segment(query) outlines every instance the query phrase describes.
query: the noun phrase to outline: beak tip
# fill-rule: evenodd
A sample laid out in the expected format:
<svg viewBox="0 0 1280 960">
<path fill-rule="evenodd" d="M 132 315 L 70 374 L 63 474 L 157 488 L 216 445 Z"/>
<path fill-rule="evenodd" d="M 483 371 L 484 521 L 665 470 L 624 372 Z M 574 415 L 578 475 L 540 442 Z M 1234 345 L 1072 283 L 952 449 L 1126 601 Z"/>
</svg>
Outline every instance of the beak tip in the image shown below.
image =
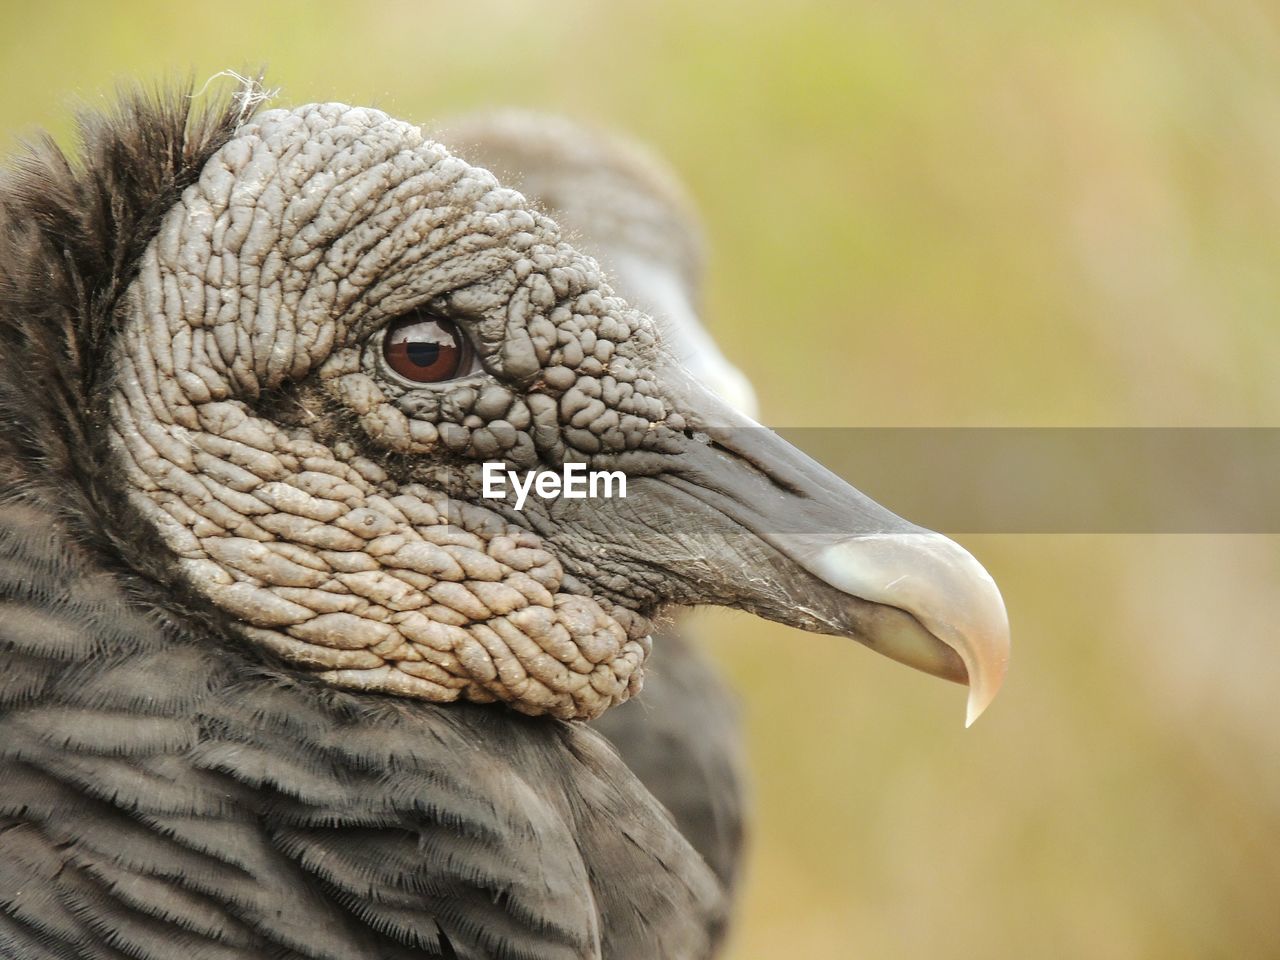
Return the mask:
<svg viewBox="0 0 1280 960">
<path fill-rule="evenodd" d="M 1006 621 L 1005 627 L 1001 634 L 1001 641 L 996 648 L 1002 652 L 1002 656 L 986 658 L 982 663 L 982 668 L 977 677 L 976 682 L 971 682 L 967 702 L 965 728 L 969 729 L 987 709 L 1000 691 L 1007 672 L 1009 648 L 1009 634 Z"/>
<path fill-rule="evenodd" d="M 995 692 L 989 693 L 976 686 L 970 688 L 967 700 L 966 711 L 965 728 L 969 729 L 985 711 L 994 698 Z"/>
<path fill-rule="evenodd" d="M 921 532 L 857 536 L 828 547 L 817 555 L 813 571 L 827 583 L 861 598 L 907 611 L 927 632 L 933 646 L 921 647 L 916 636 L 904 631 L 897 639 L 897 651 L 882 650 L 895 658 L 930 673 L 969 682 L 966 729 L 982 715 L 1000 690 L 1008 667 L 1010 635 L 1006 606 L 992 577 L 969 552 L 941 534 Z M 958 667 L 964 663 L 959 678 L 948 672 L 952 663 Z M 939 649 L 947 649 L 950 660 L 939 659 Z"/>
</svg>

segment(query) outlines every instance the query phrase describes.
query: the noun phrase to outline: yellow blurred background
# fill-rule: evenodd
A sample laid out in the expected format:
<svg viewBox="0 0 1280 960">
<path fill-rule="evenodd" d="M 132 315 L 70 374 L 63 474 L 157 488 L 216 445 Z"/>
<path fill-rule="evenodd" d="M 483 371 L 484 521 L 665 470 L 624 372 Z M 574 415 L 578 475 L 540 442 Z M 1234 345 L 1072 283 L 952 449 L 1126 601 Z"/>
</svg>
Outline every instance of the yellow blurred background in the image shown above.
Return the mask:
<svg viewBox="0 0 1280 960">
<path fill-rule="evenodd" d="M 564 112 L 638 135 L 672 160 L 704 212 L 713 255 L 705 315 L 728 354 L 755 381 L 768 423 L 780 426 L 1280 426 L 1280 7 L 1250 0 L 1095 0 L 801 3 L 408 2 L 20 3 L 0 2 L 0 123 L 6 155 L 39 126 L 68 137 L 73 103 L 105 104 L 117 79 L 203 78 L 264 63 L 282 105 L 337 98 L 423 122 L 481 106 L 515 104 Z M 721 612 L 701 614 L 718 658 L 741 690 L 756 781 L 754 840 L 732 958 L 1280 958 L 1280 536 L 961 536 L 1004 588 L 1016 645 L 1006 690 L 973 730 L 962 729 L 963 692 L 836 641 Z"/>
</svg>

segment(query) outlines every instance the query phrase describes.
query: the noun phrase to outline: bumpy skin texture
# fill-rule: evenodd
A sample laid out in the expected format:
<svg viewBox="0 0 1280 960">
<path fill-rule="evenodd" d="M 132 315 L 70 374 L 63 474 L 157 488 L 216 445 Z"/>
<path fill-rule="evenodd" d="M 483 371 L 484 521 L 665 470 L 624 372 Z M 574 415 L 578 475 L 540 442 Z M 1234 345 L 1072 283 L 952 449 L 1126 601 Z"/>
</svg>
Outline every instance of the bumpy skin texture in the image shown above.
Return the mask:
<svg viewBox="0 0 1280 960">
<path fill-rule="evenodd" d="M 187 526 L 164 508 L 237 500 L 236 474 L 211 472 L 207 499 L 190 488 L 206 476 L 183 468 L 219 445 L 260 465 L 321 445 L 363 482 L 337 476 L 372 502 L 422 486 L 421 510 L 433 509 L 431 476 L 380 480 L 366 462 L 389 449 L 333 391 L 350 369 L 297 393 L 272 378 L 274 352 L 256 353 L 271 301 L 252 297 L 254 327 L 218 325 L 201 356 L 211 373 L 194 374 L 198 326 L 146 340 L 149 296 L 193 318 L 216 308 L 208 285 L 160 271 L 173 205 L 194 194 L 212 156 L 245 133 L 243 102 L 188 122 L 186 96 L 165 102 L 125 101 L 119 117 L 87 119 L 82 164 L 72 167 L 52 144 L 43 145 L 0 185 L 0 788 L 0 955 L 32 960 L 79 958 L 634 958 L 707 956 L 724 920 L 722 887 L 668 816 L 592 729 L 549 717 L 522 717 L 507 709 L 343 689 L 280 653 L 281 623 L 252 628 L 277 635 L 275 647 L 220 603 L 177 557 L 206 539 L 235 549 L 196 557 L 255 589 L 291 566 L 250 554 L 255 517 L 277 517 L 283 529 L 343 528 L 274 505 L 235 524 L 215 507 Z M 461 511 L 445 524 L 482 565 L 496 541 L 523 536 L 506 517 Z M 643 601 L 596 577 L 592 589 L 566 569 L 554 598 L 583 599 L 620 626 Z M 480 232 L 457 240 L 484 283 L 515 286 L 516 266 Z M 144 381 L 164 365 L 166 350 L 205 384 L 207 399 L 190 377 Z M 345 316 L 385 317 L 373 280 Z M 283 559 L 306 570 L 310 558 L 340 550 L 303 541 Z M 569 432 L 547 430 L 536 449 L 571 449 Z M 477 326 L 503 330 L 514 311 L 495 307 Z M 257 418 L 268 440 L 298 447 L 261 450 L 249 420 Z M 549 269 L 547 284 L 575 284 L 572 268 Z M 486 356 L 495 377 L 512 375 L 503 357 Z M 332 350 L 355 349 L 334 324 Z M 537 235 L 553 236 L 549 225 L 531 216 Z M 467 460 L 439 458 L 464 476 Z M 443 156 L 420 144 L 410 154 Z"/>
<path fill-rule="evenodd" d="M 652 322 L 610 294 L 594 261 L 561 242 L 556 226 L 485 172 L 453 157 L 413 127 L 371 110 L 326 104 L 266 113 L 219 150 L 165 218 L 123 306 L 128 318 L 116 346 L 117 387 L 109 400 L 116 440 L 136 496 L 198 590 L 247 624 L 247 635 L 338 685 L 434 700 L 505 701 L 525 713 L 589 719 L 637 691 L 648 646 L 650 596 L 633 596 L 625 584 L 583 585 L 563 569 L 574 550 L 549 551 L 535 535 L 479 501 L 479 462 L 498 458 L 522 470 L 577 459 L 594 468 L 651 473 L 684 423 L 663 398 L 654 368 L 660 357 Z M 385 323 L 424 304 L 466 324 L 486 371 L 448 384 L 415 387 L 388 375 L 380 355 Z"/>
</svg>

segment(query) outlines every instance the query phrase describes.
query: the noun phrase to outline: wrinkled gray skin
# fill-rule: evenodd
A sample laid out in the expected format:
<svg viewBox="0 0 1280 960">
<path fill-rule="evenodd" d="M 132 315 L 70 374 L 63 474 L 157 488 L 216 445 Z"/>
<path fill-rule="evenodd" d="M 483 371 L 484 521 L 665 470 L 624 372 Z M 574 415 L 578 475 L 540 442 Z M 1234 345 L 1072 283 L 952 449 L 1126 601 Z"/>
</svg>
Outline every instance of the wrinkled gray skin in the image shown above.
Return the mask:
<svg viewBox="0 0 1280 960">
<path fill-rule="evenodd" d="M 610 295 L 594 262 L 561 243 L 554 223 L 529 211 L 522 197 L 428 141 L 417 128 L 372 111 L 329 104 L 266 113 L 219 152 L 168 217 L 144 258 L 130 297 L 134 315 L 118 342 L 120 383 L 110 407 L 137 501 L 178 556 L 190 580 L 219 606 L 245 621 L 250 637 L 337 685 L 447 702 L 504 700 L 526 713 L 594 717 L 638 689 L 651 625 L 639 611 L 661 600 L 653 586 L 604 567 L 598 555 L 608 535 L 586 511 L 572 528 L 559 523 L 557 549 L 479 501 L 479 462 L 499 458 L 522 470 L 577 457 L 594 468 L 659 473 L 684 424 L 655 380 L 658 350 L 652 322 Z M 465 323 L 486 370 L 456 381 L 424 387 L 396 379 L 381 356 L 385 323 L 419 305 Z M 308 388 L 263 417 L 254 400 L 309 377 Z M 445 451 L 461 468 L 442 478 L 437 461 L 386 463 L 391 454 L 422 458 Z M 596 579 L 590 593 L 572 578 Z"/>
<path fill-rule="evenodd" d="M 565 118 L 509 109 L 447 121 L 431 133 L 455 153 L 495 173 L 503 184 L 513 187 L 551 215 L 567 238 L 598 260 L 610 284 L 628 302 L 655 318 L 667 347 L 687 370 L 725 401 L 748 416 L 758 416 L 754 390 L 744 375 L 725 356 L 699 320 L 706 256 L 704 239 L 693 204 L 674 172 L 650 150 L 619 135 L 585 127 Z"/>
</svg>

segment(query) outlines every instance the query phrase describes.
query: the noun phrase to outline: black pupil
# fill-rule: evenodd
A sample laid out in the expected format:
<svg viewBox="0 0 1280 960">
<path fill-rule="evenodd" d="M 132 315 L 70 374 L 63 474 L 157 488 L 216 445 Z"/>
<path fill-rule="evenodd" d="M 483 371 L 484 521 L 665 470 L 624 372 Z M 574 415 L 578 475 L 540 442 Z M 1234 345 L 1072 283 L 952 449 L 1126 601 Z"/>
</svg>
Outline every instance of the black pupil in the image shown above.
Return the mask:
<svg viewBox="0 0 1280 960">
<path fill-rule="evenodd" d="M 429 367 L 438 360 L 440 349 L 440 344 L 423 341 L 411 341 L 406 344 L 406 356 L 415 365 L 421 367 Z"/>
</svg>

